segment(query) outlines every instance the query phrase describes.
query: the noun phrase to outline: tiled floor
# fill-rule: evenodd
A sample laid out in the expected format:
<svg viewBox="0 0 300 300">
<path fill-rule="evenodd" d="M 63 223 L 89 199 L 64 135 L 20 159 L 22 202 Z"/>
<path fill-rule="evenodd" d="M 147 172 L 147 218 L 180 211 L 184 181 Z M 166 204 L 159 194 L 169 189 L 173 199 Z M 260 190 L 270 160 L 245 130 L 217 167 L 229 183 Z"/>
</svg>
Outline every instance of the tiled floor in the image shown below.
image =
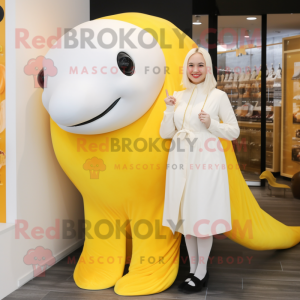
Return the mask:
<svg viewBox="0 0 300 300">
<path fill-rule="evenodd" d="M 239 245 L 226 238 L 225 240 L 214 239 L 212 250 L 210 254 L 211 259 L 207 266 L 210 273 L 210 279 L 207 288 L 196 294 L 188 295 L 177 292 L 177 285 L 181 283 L 189 270 L 189 263 L 184 264 L 181 262 L 177 279 L 171 287 L 163 292 L 155 295 L 130 297 L 134 299 L 201 299 L 213 300 L 218 299 L 250 299 L 280 299 L 284 300 L 295 299 L 300 299 L 300 244 L 292 248 L 284 250 L 260 251 L 250 250 Z M 89 291 L 78 288 L 75 284 L 72 276 L 75 265 L 67 263 L 67 259 L 65 259 L 46 271 L 46 277 L 37 277 L 4 299 L 56 300 L 71 299 L 77 300 L 90 299 L 103 299 L 114 300 L 125 298 L 114 293 L 113 288 L 97 291 Z M 269 191 L 265 188 L 257 187 L 251 187 L 252 191 L 262 209 L 284 224 L 292 226 L 300 226 L 300 200 L 294 199 L 291 192 L 286 192 L 286 198 L 282 197 L 283 191 L 274 191 L 272 197 L 268 195 Z M 187 255 L 184 239 L 182 237 L 181 256 Z M 278 179 L 278 182 L 290 185 L 290 180 Z M 79 258 L 81 248 L 72 254 Z M 237 264 L 237 256 L 242 257 L 243 261 Z M 234 261 L 226 260 L 229 256 L 233 257 Z M 124 273 L 128 272 L 126 267 Z"/>
</svg>

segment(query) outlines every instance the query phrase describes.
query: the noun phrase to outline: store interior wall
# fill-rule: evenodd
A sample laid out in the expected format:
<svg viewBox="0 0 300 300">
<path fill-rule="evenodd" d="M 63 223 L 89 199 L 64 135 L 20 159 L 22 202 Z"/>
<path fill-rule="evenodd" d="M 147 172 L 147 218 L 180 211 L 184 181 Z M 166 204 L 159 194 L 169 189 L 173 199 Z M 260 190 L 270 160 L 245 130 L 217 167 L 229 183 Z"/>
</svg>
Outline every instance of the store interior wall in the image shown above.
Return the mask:
<svg viewBox="0 0 300 300">
<path fill-rule="evenodd" d="M 28 251 L 40 246 L 51 250 L 56 262 L 70 253 L 81 245 L 83 241 L 76 236 L 70 239 L 63 238 L 62 233 L 63 220 L 74 221 L 76 225 L 83 218 L 83 208 L 82 197 L 75 187 L 65 174 L 58 163 L 53 150 L 50 133 L 50 121 L 49 116 L 42 103 L 42 88 L 34 88 L 34 80 L 32 75 L 27 75 L 23 70 L 29 60 L 46 54 L 49 47 L 45 45 L 39 49 L 33 46 L 32 38 L 40 35 L 46 39 L 51 36 L 57 36 L 57 28 L 71 28 L 89 20 L 90 18 L 89 0 L 51 0 L 8 0 L 6 4 L 6 52 L 7 84 L 6 88 L 7 154 L 7 222 L 14 223 L 16 219 L 29 225 L 26 232 L 30 238 L 25 238 L 21 233 L 18 239 L 16 225 L 0 232 L 0 300 L 4 297 L 28 281 L 33 278 L 33 265 L 26 265 L 23 260 Z M 59 227 L 59 237 L 52 239 L 46 237 L 44 233 L 39 233 L 40 238 L 35 238 L 32 234 L 31 230 L 38 227 L 44 232 L 50 227 Z M 21 44 L 19 48 L 16 42 L 16 29 L 21 29 L 29 33 L 28 41 L 30 49 Z M 55 231 L 50 232 L 54 236 Z"/>
</svg>

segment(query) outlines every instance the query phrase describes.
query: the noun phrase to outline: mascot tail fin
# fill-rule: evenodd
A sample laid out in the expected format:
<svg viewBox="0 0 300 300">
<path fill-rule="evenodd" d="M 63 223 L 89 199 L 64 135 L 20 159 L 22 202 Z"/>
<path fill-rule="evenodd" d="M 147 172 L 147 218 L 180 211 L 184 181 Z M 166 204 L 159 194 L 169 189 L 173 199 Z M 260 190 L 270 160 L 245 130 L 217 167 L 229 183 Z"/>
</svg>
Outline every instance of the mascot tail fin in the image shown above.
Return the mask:
<svg viewBox="0 0 300 300">
<path fill-rule="evenodd" d="M 225 154 L 227 165 L 229 184 L 231 207 L 232 230 L 224 233 L 225 236 L 238 243 L 250 249 L 257 250 L 287 249 L 294 246 L 300 242 L 300 227 L 291 226 L 287 226 L 275 219 L 263 210 L 260 207 L 247 184 L 238 166 L 238 164 L 232 143 L 229 143 L 231 147 L 228 147 L 228 141 L 220 138 L 223 148 L 226 149 Z"/>
</svg>

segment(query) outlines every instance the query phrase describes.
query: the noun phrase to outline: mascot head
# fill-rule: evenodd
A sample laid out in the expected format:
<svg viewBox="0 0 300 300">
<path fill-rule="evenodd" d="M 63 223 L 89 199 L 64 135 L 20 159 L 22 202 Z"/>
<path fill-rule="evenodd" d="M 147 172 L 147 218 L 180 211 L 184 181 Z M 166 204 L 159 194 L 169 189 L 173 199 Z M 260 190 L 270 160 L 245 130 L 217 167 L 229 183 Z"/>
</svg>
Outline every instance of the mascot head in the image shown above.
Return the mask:
<svg viewBox="0 0 300 300">
<path fill-rule="evenodd" d="M 173 24 L 161 18 L 139 13 L 126 13 L 106 17 L 83 23 L 65 33 L 50 49 L 43 60 L 43 68 L 38 80 L 44 89 L 42 97 L 44 106 L 55 123 L 62 129 L 70 133 L 91 135 L 111 132 L 125 127 L 133 123 L 149 112 L 150 108 L 157 107 L 157 112 L 165 109 L 164 99 L 166 88 L 171 93 L 175 90 L 180 90 L 180 84 L 182 77 L 182 66 L 187 53 L 196 46 L 190 38 Z"/>
</svg>

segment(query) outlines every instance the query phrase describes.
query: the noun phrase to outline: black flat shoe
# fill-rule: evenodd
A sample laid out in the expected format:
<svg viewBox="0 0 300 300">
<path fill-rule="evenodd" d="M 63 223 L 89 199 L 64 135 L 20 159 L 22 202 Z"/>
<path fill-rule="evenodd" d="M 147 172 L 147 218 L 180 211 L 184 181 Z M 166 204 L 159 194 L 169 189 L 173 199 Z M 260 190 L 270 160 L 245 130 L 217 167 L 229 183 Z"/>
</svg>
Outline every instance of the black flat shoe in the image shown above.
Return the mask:
<svg viewBox="0 0 300 300">
<path fill-rule="evenodd" d="M 193 276 L 189 282 L 192 281 L 195 283 L 195 286 L 192 286 L 188 284 L 185 284 L 181 290 L 183 292 L 189 294 L 199 292 L 202 290 L 202 287 L 206 287 L 208 283 L 208 280 L 209 276 L 208 272 L 207 272 L 204 278 L 201 280 L 198 278 L 194 276 Z"/>
<path fill-rule="evenodd" d="M 181 291 L 184 286 L 189 282 L 187 281 L 185 281 L 178 286 L 178 290 L 180 290 Z M 186 278 L 185 280 L 190 279 L 194 276 L 194 273 L 189 273 Z"/>
</svg>

